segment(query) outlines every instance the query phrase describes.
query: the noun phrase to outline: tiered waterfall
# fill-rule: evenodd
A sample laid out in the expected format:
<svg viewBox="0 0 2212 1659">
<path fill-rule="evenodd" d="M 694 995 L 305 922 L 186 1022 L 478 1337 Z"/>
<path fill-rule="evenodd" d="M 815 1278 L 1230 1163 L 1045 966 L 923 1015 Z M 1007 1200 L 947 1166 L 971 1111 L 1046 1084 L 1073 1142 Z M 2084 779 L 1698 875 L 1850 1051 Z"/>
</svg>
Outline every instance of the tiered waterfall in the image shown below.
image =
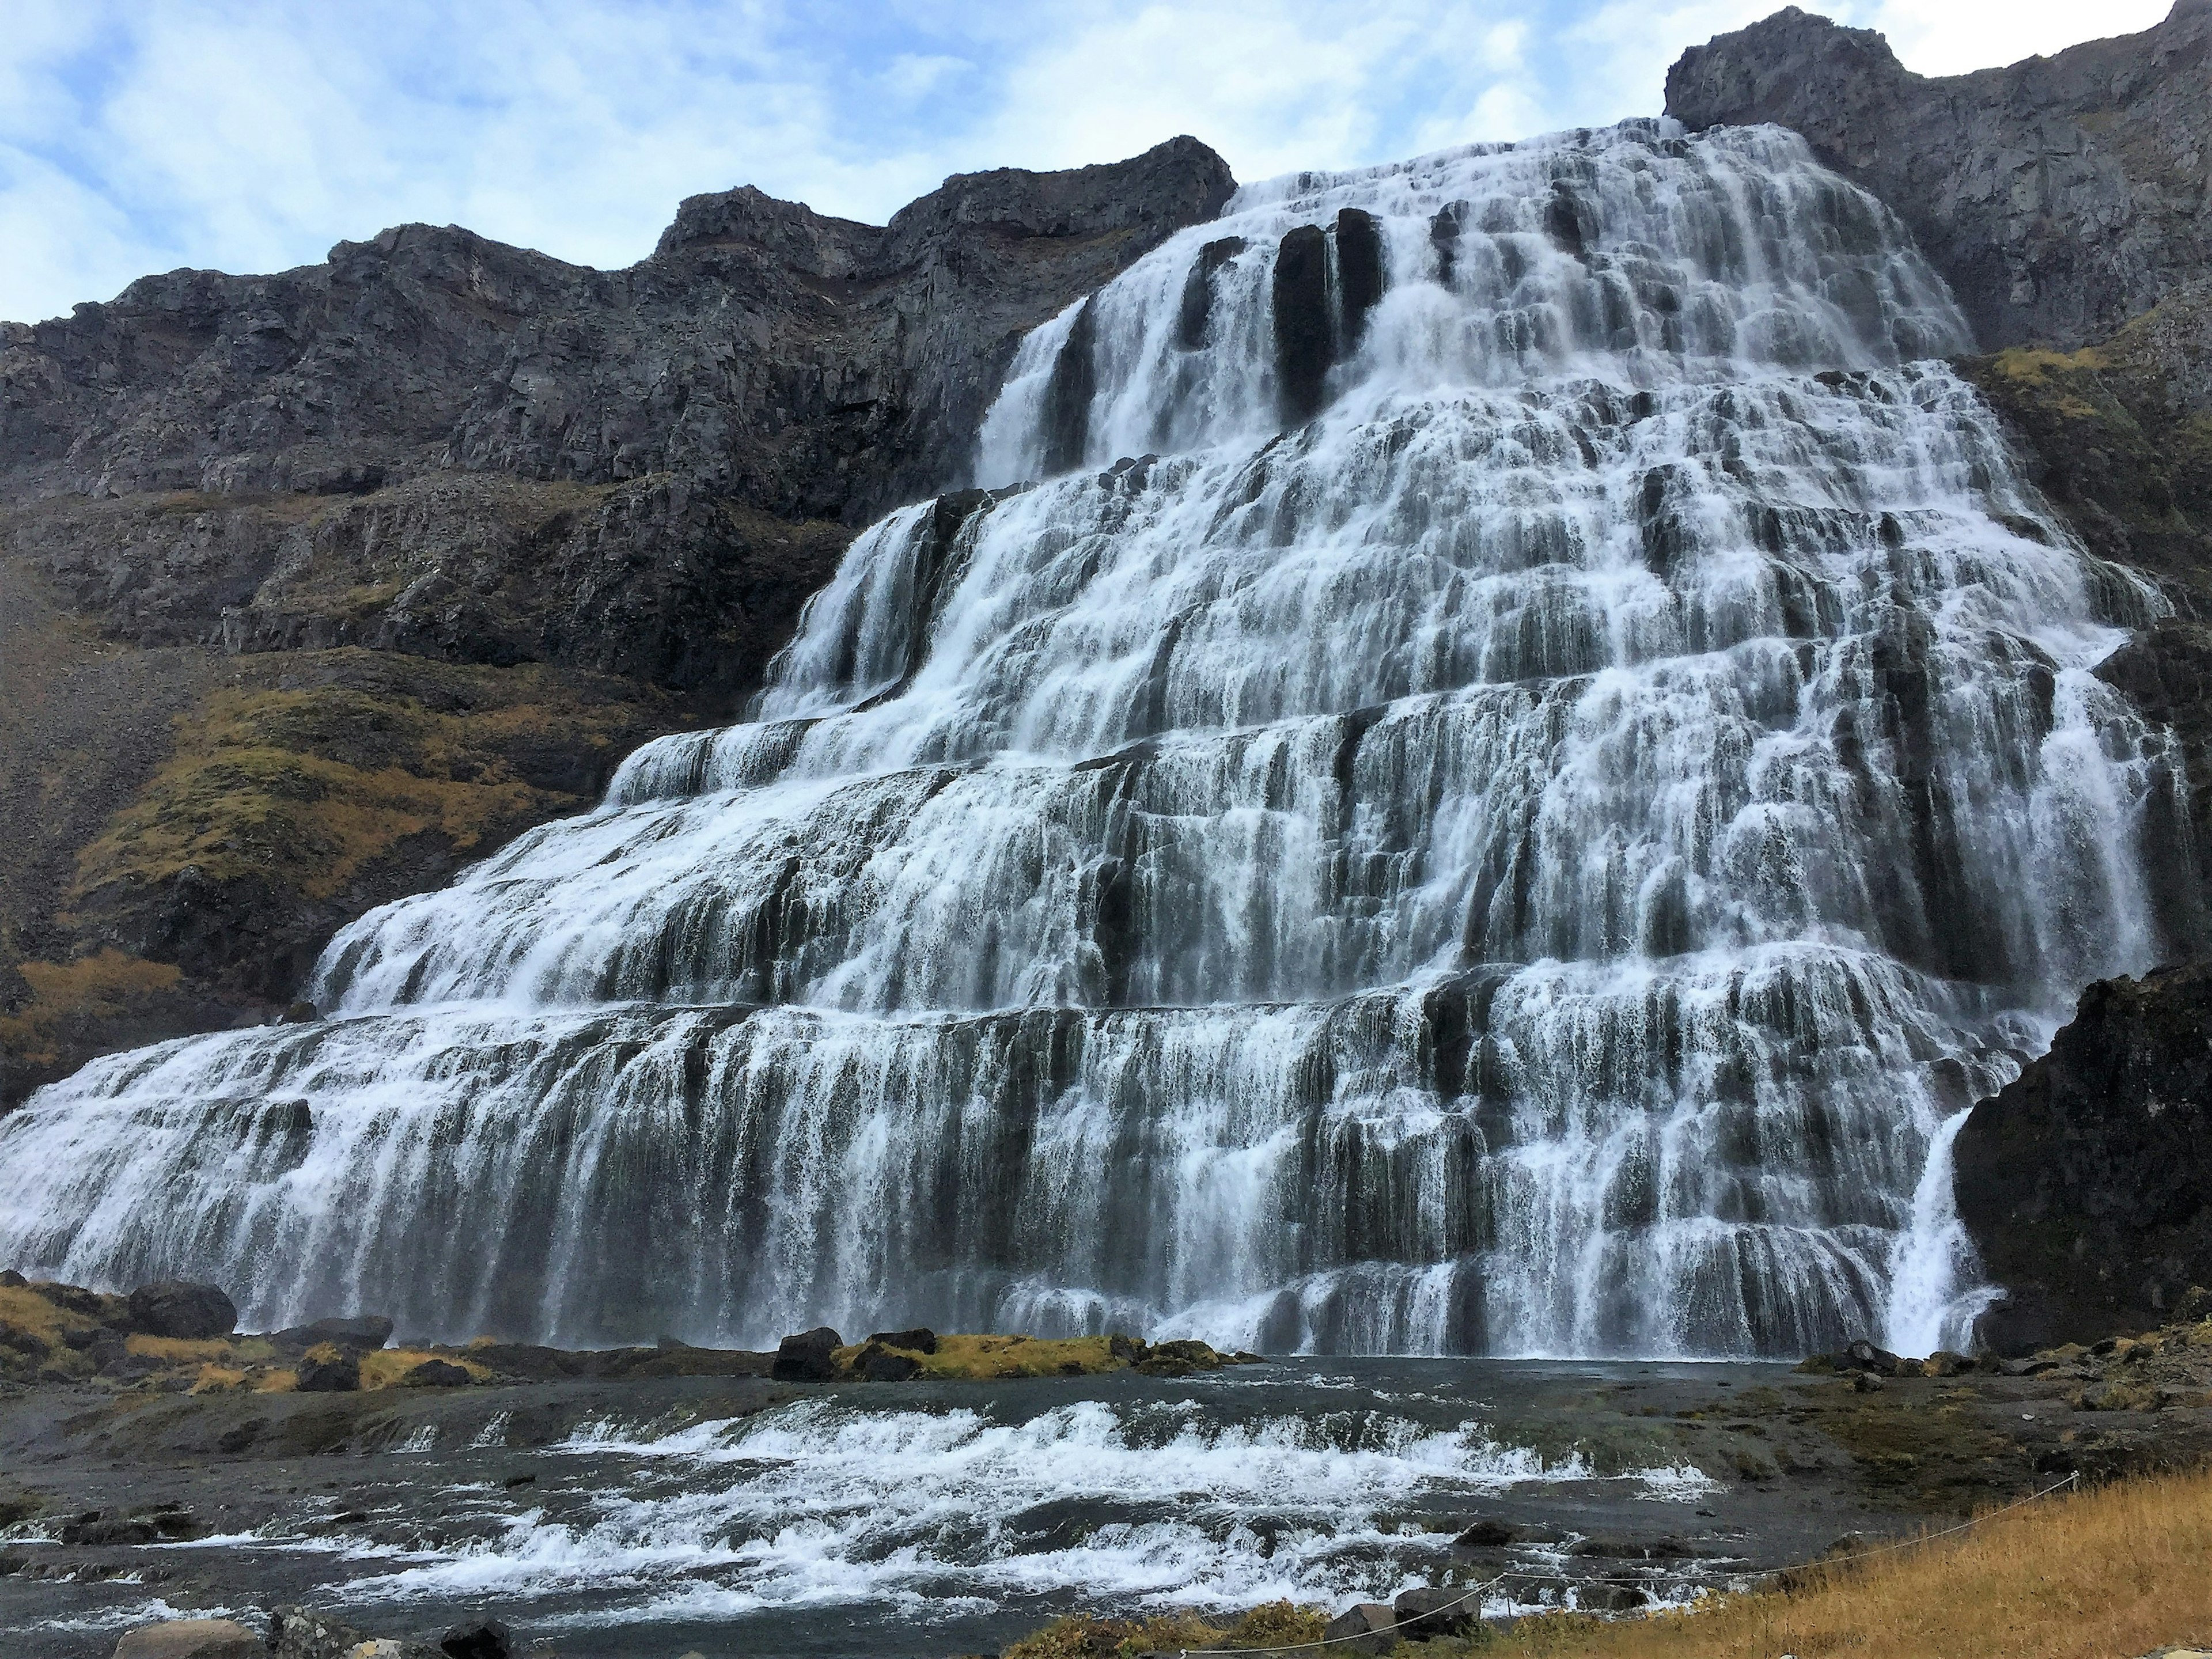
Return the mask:
<svg viewBox="0 0 2212 1659">
<path fill-rule="evenodd" d="M 1975 1277 L 1948 1211 L 1946 1125 L 2038 1048 L 2081 984 L 2157 953 L 2139 854 L 2166 748 L 2088 671 L 2155 606 L 2148 589 L 2086 556 L 2018 477 L 1991 412 L 1940 360 L 1968 344 L 1957 311 L 1891 215 L 1778 131 L 1637 124 L 1254 187 L 1024 342 L 981 440 L 977 489 L 895 513 L 861 536 L 775 665 L 750 723 L 641 749 L 594 813 L 531 832 L 444 890 L 386 906 L 343 931 L 315 970 L 319 1022 L 184 1040 L 100 1060 L 0 1123 L 0 1262 L 118 1287 L 159 1274 L 218 1279 L 258 1325 L 360 1308 L 441 1336 L 765 1342 L 801 1326 L 1140 1331 L 1277 1351 L 1784 1354 L 1869 1334 L 1919 1349 L 1959 1337 Z"/>
</svg>

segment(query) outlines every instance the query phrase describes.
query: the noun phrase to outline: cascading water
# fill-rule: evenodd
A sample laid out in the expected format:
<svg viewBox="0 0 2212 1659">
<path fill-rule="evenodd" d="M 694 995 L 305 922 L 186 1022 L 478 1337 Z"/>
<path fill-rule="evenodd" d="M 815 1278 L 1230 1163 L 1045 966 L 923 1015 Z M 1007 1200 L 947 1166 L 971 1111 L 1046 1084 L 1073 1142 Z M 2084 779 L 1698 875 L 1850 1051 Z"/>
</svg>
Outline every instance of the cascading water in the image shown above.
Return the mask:
<svg viewBox="0 0 2212 1659">
<path fill-rule="evenodd" d="M 639 750 L 595 814 L 538 830 L 441 890 L 374 912 L 336 939 L 316 970 L 320 1023 L 187 1040 L 100 1060 L 0 1124 L 0 1259 L 90 1283 L 212 1275 L 263 1324 L 361 1304 L 429 1334 L 763 1341 L 802 1325 L 1148 1330 L 1276 1350 L 1785 1354 L 1881 1330 L 1917 1351 L 1957 1334 L 1972 1277 L 1929 1154 L 1948 1116 L 2013 1074 L 2081 983 L 2157 953 L 2136 854 L 2162 747 L 2088 672 L 2154 600 L 2073 545 L 2014 474 L 1993 416 L 1937 359 L 1967 343 L 1952 303 L 1886 210 L 1818 167 L 1790 134 L 1644 123 L 1255 187 L 1024 343 L 983 437 L 981 489 L 896 512 L 860 538 L 778 663 L 752 723 Z"/>
</svg>

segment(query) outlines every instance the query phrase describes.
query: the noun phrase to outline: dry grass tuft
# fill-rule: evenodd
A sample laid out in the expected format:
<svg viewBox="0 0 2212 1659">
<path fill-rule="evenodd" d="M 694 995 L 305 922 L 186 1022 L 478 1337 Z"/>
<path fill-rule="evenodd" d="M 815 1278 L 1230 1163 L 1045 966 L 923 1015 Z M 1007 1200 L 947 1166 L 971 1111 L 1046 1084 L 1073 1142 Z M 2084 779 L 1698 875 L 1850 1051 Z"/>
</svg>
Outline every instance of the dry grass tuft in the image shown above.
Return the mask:
<svg viewBox="0 0 2212 1659">
<path fill-rule="evenodd" d="M 1502 1639 L 1495 1652 L 1547 1659 L 2124 1659 L 2212 1636 L 2212 1472 L 2138 1479 L 2074 1495 L 2061 1495 L 1994 1516 L 1970 1532 L 1868 1560 L 1800 1573 L 1803 1584 L 1792 1591 L 1720 1598 L 1696 1611 L 1609 1624 L 1583 1617 L 1526 1620 Z"/>
</svg>

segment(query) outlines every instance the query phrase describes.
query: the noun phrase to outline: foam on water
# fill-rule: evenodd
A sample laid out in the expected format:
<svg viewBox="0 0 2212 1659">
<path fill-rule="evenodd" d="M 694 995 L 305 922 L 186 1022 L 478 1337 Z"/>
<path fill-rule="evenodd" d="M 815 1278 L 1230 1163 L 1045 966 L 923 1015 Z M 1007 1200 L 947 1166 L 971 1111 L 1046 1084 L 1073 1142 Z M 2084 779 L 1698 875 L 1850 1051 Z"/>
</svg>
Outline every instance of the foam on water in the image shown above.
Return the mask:
<svg viewBox="0 0 2212 1659">
<path fill-rule="evenodd" d="M 643 1473 L 594 1500 L 589 1521 L 552 1521 L 540 1510 L 512 1519 L 502 1535 L 349 1584 L 351 1600 L 623 1591 L 577 1619 L 647 1621 L 836 1602 L 903 1603 L 944 1616 L 989 1609 L 1006 1600 L 1073 1591 L 1104 1605 L 1227 1608 L 1281 1597 L 1322 1602 L 1402 1589 L 1437 1567 L 1449 1541 L 1396 1518 L 1440 1498 L 1594 1480 L 1578 1455 L 1551 1459 L 1494 1441 L 1477 1421 L 1443 1429 L 1376 1409 L 1355 1409 L 1231 1423 L 1197 1401 L 1122 1407 L 1087 1400 L 1014 1419 L 979 1410 L 866 1410 L 822 1400 L 787 1407 L 756 1419 L 635 1439 L 602 1429 L 560 1448 L 572 1455 L 628 1456 L 681 1470 L 683 1489 Z M 1689 1502 L 1716 1488 L 1695 1468 L 1657 1468 L 1620 1479 L 1662 1501 Z"/>
<path fill-rule="evenodd" d="M 2153 962 L 2175 932 L 2142 878 L 2144 836 L 2186 836 L 2175 751 L 2091 672 L 2159 601 L 2080 549 L 2017 472 L 1992 412 L 1938 357 L 1970 343 L 1956 309 L 1893 216 L 1778 131 L 1634 124 L 1255 186 L 1024 343 L 982 438 L 977 493 L 900 509 L 860 537 L 776 664 L 751 722 L 651 742 L 626 760 L 599 811 L 526 834 L 445 889 L 380 908 L 340 933 L 315 970 L 319 1025 L 221 1035 L 102 1059 L 0 1123 L 0 1258 L 83 1283 L 218 1278 L 258 1325 L 371 1306 L 427 1334 L 763 1343 L 809 1325 L 1170 1333 L 1280 1352 L 1792 1354 L 1885 1328 L 1914 1346 L 1962 1342 L 1979 1272 L 1944 1205 L 1938 1132 L 2038 1050 L 2086 980 Z"/>
</svg>

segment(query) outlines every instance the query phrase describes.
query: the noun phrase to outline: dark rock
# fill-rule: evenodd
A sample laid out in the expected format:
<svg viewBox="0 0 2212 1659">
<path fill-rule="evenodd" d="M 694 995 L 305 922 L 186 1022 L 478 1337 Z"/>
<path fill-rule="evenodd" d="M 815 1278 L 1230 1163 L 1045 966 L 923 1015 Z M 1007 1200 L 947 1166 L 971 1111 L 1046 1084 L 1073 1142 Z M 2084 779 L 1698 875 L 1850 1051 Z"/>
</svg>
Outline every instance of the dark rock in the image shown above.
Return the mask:
<svg viewBox="0 0 2212 1659">
<path fill-rule="evenodd" d="M 1109 1352 L 1113 1358 L 1132 1367 L 1142 1362 L 1146 1352 L 1146 1345 L 1120 1333 L 1114 1333 L 1109 1337 Z"/>
<path fill-rule="evenodd" d="M 498 1620 L 481 1615 L 465 1620 L 447 1631 L 440 1641 L 440 1650 L 449 1659 L 509 1659 L 514 1650 L 513 1637 L 507 1626 Z"/>
<path fill-rule="evenodd" d="M 825 1327 L 782 1338 L 769 1374 L 775 1380 L 820 1382 L 834 1380 L 837 1374 L 832 1351 L 844 1345 L 836 1330 Z"/>
<path fill-rule="evenodd" d="M 59 1528 L 60 1541 L 65 1546 L 99 1547 L 146 1545 L 159 1540 L 162 1534 L 154 1520 L 145 1516 L 125 1516 L 105 1510 L 96 1510 L 81 1514 Z"/>
<path fill-rule="evenodd" d="M 1650 1598 L 1647 1591 L 1637 1585 L 1623 1582 L 1609 1581 L 1574 1586 L 1577 1601 L 1585 1609 L 1600 1612 L 1629 1612 L 1645 1606 Z"/>
<path fill-rule="evenodd" d="M 432 1387 L 466 1387 L 473 1382 L 471 1376 L 463 1366 L 434 1358 L 422 1362 L 409 1370 L 398 1379 L 400 1386 L 410 1388 Z"/>
<path fill-rule="evenodd" d="M 1247 244 L 1243 237 L 1221 238 L 1203 245 L 1187 277 L 1179 310 L 1176 343 L 1179 349 L 1188 351 L 1200 349 L 1208 343 L 1214 283 L 1220 268 L 1245 250 Z"/>
<path fill-rule="evenodd" d="M 217 1286 L 178 1281 L 160 1281 L 138 1286 L 129 1294 L 129 1314 L 135 1328 L 149 1335 L 188 1340 L 204 1340 L 229 1335 L 237 1327 L 237 1309 L 228 1296 Z"/>
<path fill-rule="evenodd" d="M 114 1659 L 263 1659 L 265 1651 L 262 1640 L 243 1626 L 229 1619 L 198 1619 L 173 1620 L 138 1627 L 124 1634 L 115 1650 Z"/>
<path fill-rule="evenodd" d="M 1340 209 L 1335 222 L 1339 291 L 1341 320 L 1341 355 L 1347 355 L 1357 346 L 1364 331 L 1367 316 L 1382 297 L 1386 282 L 1386 264 L 1379 222 L 1370 213 L 1354 208 Z"/>
<path fill-rule="evenodd" d="M 1273 277 L 1273 317 L 1279 416 L 1286 426 L 1302 425 L 1319 413 L 1324 404 L 1326 376 L 1334 356 L 1334 332 L 1328 304 L 1328 242 L 1326 234 L 1319 226 L 1295 227 L 1280 239 Z"/>
<path fill-rule="evenodd" d="M 1398 1643 L 1395 1610 L 1387 1603 L 1364 1602 L 1356 1604 L 1333 1620 L 1325 1629 L 1323 1639 L 1339 1650 L 1358 1653 L 1384 1653 L 1393 1650 Z"/>
<path fill-rule="evenodd" d="M 1048 475 L 1064 473 L 1083 465 L 1088 440 L 1090 408 L 1097 390 L 1094 303 L 1086 298 L 1075 316 L 1054 362 L 1046 387 L 1042 422 L 1044 433 L 1043 468 Z"/>
<path fill-rule="evenodd" d="M 1173 1377 L 1189 1375 L 1196 1371 L 1218 1370 L 1224 1362 L 1221 1355 L 1206 1343 L 1192 1340 L 1170 1340 L 1150 1345 L 1134 1368 L 1145 1374 Z"/>
<path fill-rule="evenodd" d="M 1850 1369 L 1882 1376 L 1899 1376 L 1899 1357 L 1863 1339 L 1852 1342 L 1841 1356 L 1836 1356 L 1838 1370 Z"/>
<path fill-rule="evenodd" d="M 360 1365 L 357 1353 L 327 1342 L 308 1348 L 299 1361 L 296 1388 L 301 1392 L 349 1392 L 360 1389 Z"/>
<path fill-rule="evenodd" d="M 2212 259 L 2212 196 L 2204 189 L 2205 157 L 2212 153 L 2212 101 L 2203 95 L 2212 51 L 2212 6 L 2182 0 L 2162 23 L 2140 34 L 2094 41 L 2005 67 L 1931 80 L 1905 70 L 1878 33 L 1843 27 L 1794 7 L 1684 53 L 1667 75 L 1667 111 L 1692 127 L 1773 121 L 1798 130 L 1823 162 L 1874 192 L 1899 213 L 1954 289 L 1985 348 L 2036 340 L 2074 347 L 2103 337 L 2179 286 L 2200 278 Z"/>
<path fill-rule="evenodd" d="M 1971 1357 L 1953 1352 L 1939 1350 L 1927 1357 L 1920 1367 L 1923 1375 L 1937 1378 L 1949 1378 L 1976 1370 L 1977 1361 Z"/>
<path fill-rule="evenodd" d="M 854 1373 L 867 1382 L 903 1382 L 921 1374 L 921 1363 L 912 1353 L 896 1351 L 872 1340 L 854 1358 Z"/>
<path fill-rule="evenodd" d="M 1486 1519 L 1474 1522 L 1453 1540 L 1456 1547 L 1473 1549 L 1502 1547 L 1515 1542 L 1519 1535 L 1517 1529 L 1492 1520 Z"/>
<path fill-rule="evenodd" d="M 933 1331 L 927 1328 L 917 1328 L 907 1330 L 872 1334 L 867 1339 L 868 1343 L 933 1356 L 939 1350 L 939 1339 Z"/>
<path fill-rule="evenodd" d="M 100 1298 L 97 1293 L 82 1287 L 46 1281 L 33 1281 L 28 1286 L 33 1292 L 54 1305 L 73 1313 L 96 1318 L 100 1316 L 103 1310 Z"/>
<path fill-rule="evenodd" d="M 1436 1587 L 1419 1587 L 1401 1593 L 1393 1602 L 1397 1634 L 1412 1640 L 1427 1640 L 1440 1637 L 1455 1638 L 1470 1634 L 1478 1626 L 1481 1597 L 1462 1589 Z"/>
<path fill-rule="evenodd" d="M 289 1328 L 270 1334 L 268 1339 L 281 1353 L 297 1353 L 324 1342 L 355 1352 L 374 1352 L 386 1346 L 394 1328 L 392 1319 L 377 1314 L 360 1316 L 325 1318 L 303 1326 Z"/>
<path fill-rule="evenodd" d="M 1954 1178 L 1959 1212 L 1991 1279 L 2005 1288 L 2005 1299 L 1984 1316 L 1977 1336 L 1998 1354 L 2015 1354 L 2066 1340 L 2089 1341 L 2159 1324 L 2194 1285 L 2212 1282 L 2212 965 L 2200 964 L 2092 984 L 2046 1054 L 1997 1095 L 1976 1105 L 1954 1144 Z"/>
<path fill-rule="evenodd" d="M 0 1270 L 0 1288 L 26 1288 L 28 1282 L 23 1274 L 13 1269 Z"/>
</svg>

